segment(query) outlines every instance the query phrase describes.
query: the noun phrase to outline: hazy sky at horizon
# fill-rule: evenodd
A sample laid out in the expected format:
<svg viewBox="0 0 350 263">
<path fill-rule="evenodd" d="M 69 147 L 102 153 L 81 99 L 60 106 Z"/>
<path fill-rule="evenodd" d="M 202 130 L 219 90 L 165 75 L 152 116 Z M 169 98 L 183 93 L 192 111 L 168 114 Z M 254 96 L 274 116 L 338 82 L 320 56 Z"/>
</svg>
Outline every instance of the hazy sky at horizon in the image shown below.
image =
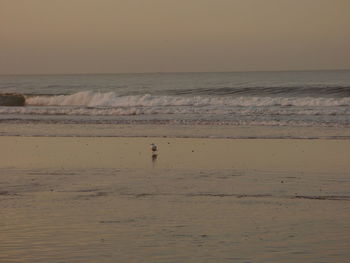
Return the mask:
<svg viewBox="0 0 350 263">
<path fill-rule="evenodd" d="M 112 73 L 135 72 L 170 72 L 280 70 L 329 69 L 350 69 L 350 0 L 185 0 L 0 0 L 0 74 L 71 73 Z"/>
</svg>

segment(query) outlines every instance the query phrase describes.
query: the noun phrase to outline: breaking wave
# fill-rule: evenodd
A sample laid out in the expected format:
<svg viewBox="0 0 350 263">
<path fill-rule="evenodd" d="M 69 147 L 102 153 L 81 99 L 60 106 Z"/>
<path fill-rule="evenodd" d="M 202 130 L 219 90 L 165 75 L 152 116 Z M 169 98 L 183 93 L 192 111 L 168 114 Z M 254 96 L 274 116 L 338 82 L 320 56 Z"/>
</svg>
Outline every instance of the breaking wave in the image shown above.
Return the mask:
<svg viewBox="0 0 350 263">
<path fill-rule="evenodd" d="M 98 92 L 84 91 L 69 95 L 43 96 L 35 96 L 27 97 L 25 103 L 30 106 L 74 106 L 97 107 L 138 107 L 191 106 L 199 107 L 206 106 L 222 106 L 245 107 L 279 106 L 316 107 L 325 107 L 350 106 L 350 97 L 342 98 L 326 98 L 304 97 L 278 97 L 234 96 L 219 97 L 207 96 L 160 96 L 147 94 L 143 95 L 127 96 L 118 96 L 115 92 L 100 93 Z"/>
<path fill-rule="evenodd" d="M 77 123 L 90 122 L 107 122 L 116 123 L 132 121 L 150 123 L 159 122 L 170 123 L 228 123 L 238 125 L 311 126 L 340 127 L 350 127 L 350 97 L 340 98 L 312 97 L 269 97 L 247 96 L 223 96 L 155 95 L 147 94 L 122 96 L 114 92 L 100 93 L 102 92 L 83 91 L 69 95 L 24 95 L 10 94 L 10 101 L 23 97 L 23 103 L 12 103 L 14 107 L 0 106 L 1 121 L 43 121 L 52 122 L 61 121 Z"/>
</svg>

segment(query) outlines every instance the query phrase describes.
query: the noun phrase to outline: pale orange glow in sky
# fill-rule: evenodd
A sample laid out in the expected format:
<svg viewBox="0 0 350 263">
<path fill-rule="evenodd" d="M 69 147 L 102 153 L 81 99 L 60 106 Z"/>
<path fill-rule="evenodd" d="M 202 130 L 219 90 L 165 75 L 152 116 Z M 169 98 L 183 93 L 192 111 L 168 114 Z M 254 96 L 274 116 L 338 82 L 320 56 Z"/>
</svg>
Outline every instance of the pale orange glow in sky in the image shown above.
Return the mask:
<svg viewBox="0 0 350 263">
<path fill-rule="evenodd" d="M 350 0 L 183 0 L 0 0 L 0 74 L 69 73 L 169 72 L 272 70 L 338 69 L 350 69 Z"/>
</svg>

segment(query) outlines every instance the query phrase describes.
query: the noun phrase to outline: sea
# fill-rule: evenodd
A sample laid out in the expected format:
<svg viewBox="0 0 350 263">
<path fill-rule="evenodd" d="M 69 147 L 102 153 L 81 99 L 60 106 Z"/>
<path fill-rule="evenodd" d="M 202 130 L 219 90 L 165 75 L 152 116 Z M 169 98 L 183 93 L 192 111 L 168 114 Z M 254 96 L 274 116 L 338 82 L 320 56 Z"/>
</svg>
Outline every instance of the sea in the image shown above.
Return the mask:
<svg viewBox="0 0 350 263">
<path fill-rule="evenodd" d="M 117 124 L 176 125 L 213 126 L 218 127 L 227 125 L 237 127 L 274 128 L 281 127 L 294 129 L 307 128 L 342 130 L 350 128 L 350 70 L 339 70 L 337 71 L 291 71 L 269 72 L 224 72 L 202 73 L 155 73 L 133 74 L 93 74 L 49 75 L 0 75 L 0 123 L 33 124 L 96 124 L 113 125 Z M 338 135 L 344 139 L 349 133 Z M 301 137 L 294 133 L 288 137 Z M 16 135 L 21 135 L 16 128 Z M 5 135 L 15 135 L 10 132 Z M 259 137 L 259 133 L 252 136 Z M 226 138 L 231 134 L 225 134 Z M 318 137 L 318 133 L 313 137 Z"/>
</svg>

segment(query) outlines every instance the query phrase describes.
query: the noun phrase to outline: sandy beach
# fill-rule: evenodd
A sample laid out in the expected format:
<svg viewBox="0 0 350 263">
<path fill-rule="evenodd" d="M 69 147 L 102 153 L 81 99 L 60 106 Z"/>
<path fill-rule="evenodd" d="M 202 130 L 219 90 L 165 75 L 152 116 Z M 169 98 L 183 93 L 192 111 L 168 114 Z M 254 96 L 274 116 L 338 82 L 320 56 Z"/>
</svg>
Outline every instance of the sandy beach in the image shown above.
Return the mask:
<svg viewBox="0 0 350 263">
<path fill-rule="evenodd" d="M 130 138 L 126 137 L 120 138 L 93 137 L 89 138 L 79 137 L 11 137 L 1 136 L 0 141 L 2 148 L 8 150 L 1 152 L 0 165 L 4 168 L 22 168 L 77 169 L 110 168 L 138 168 L 191 169 L 195 170 L 202 169 L 231 169 L 239 171 L 278 171 L 294 173 L 314 172 L 319 173 L 348 173 L 350 169 L 349 157 L 350 151 L 350 140 L 265 139 L 225 139 L 181 138 Z M 159 147 L 157 162 L 152 162 L 151 157 L 150 144 L 155 142 Z"/>
<path fill-rule="evenodd" d="M 349 257 L 350 231 L 349 200 L 350 140 L 245 139 L 157 138 L 11 137 L 1 136 L 0 141 L 2 151 L 0 155 L 0 170 L 1 174 L 0 195 L 2 215 L 0 262 L 267 262 L 347 262 Z M 159 149 L 157 158 L 152 158 L 150 148 L 152 142 L 156 143 Z"/>
</svg>

